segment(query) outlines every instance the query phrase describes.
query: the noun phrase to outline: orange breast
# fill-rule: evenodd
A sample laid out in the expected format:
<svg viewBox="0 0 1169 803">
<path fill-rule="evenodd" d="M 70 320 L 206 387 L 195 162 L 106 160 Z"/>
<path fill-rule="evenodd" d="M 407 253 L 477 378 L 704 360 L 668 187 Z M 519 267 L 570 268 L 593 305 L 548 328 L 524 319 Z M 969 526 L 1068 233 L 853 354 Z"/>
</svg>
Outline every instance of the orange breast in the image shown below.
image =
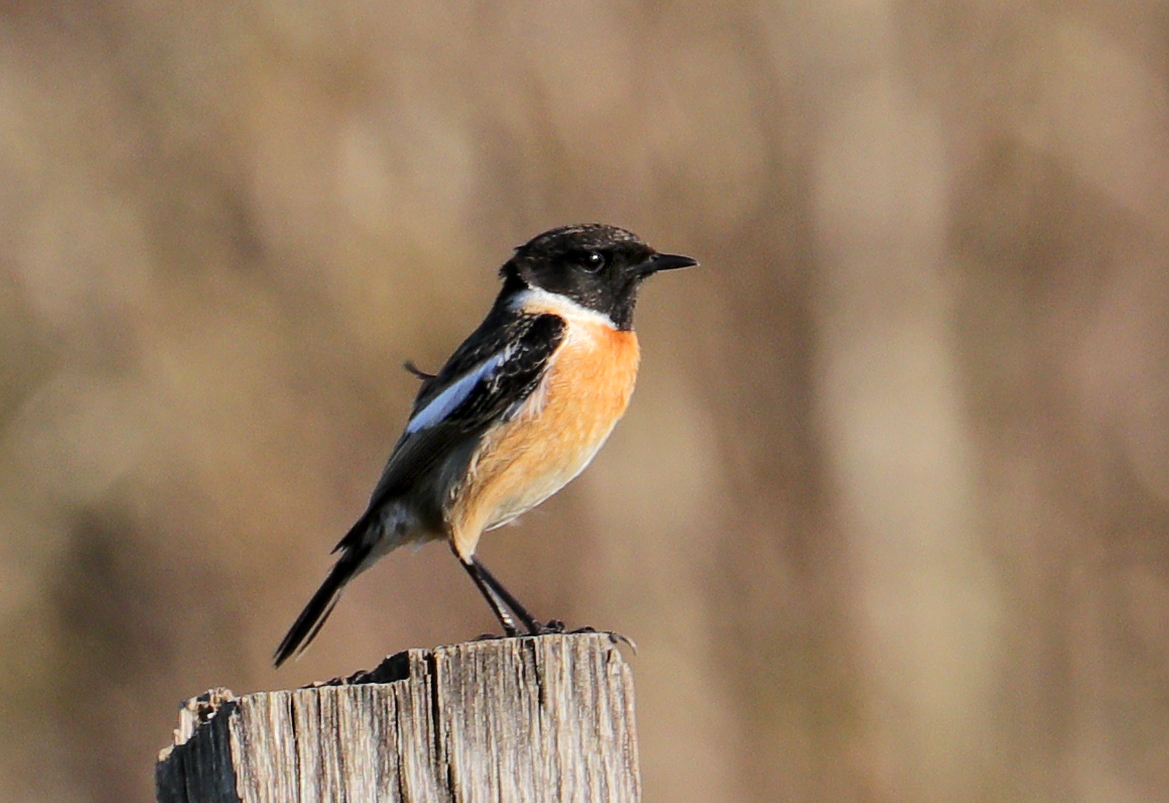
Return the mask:
<svg viewBox="0 0 1169 803">
<path fill-rule="evenodd" d="M 591 320 L 571 322 L 564 344 L 556 351 L 544 380 L 512 420 L 489 435 L 456 495 L 448 515 L 448 524 L 457 552 L 464 557 L 472 555 L 482 531 L 507 522 L 546 499 L 583 470 L 601 446 L 625 410 L 634 387 L 639 361 L 639 346 L 633 331 L 620 331 Z"/>
</svg>

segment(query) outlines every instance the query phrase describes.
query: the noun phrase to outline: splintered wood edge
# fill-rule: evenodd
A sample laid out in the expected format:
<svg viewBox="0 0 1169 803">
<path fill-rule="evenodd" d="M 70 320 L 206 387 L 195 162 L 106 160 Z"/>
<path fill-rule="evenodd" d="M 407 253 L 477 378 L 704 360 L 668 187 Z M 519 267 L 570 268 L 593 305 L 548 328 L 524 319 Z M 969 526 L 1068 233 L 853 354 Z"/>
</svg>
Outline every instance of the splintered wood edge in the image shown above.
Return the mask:
<svg viewBox="0 0 1169 803">
<path fill-rule="evenodd" d="M 357 672 L 349 676 L 313 682 L 297 690 L 307 690 L 350 685 L 408 683 L 413 680 L 411 668 L 429 662 L 437 656 L 490 651 L 492 647 L 509 648 L 509 643 L 543 639 L 565 643 L 576 642 L 575 647 L 578 651 L 586 651 L 589 647 L 580 642 L 598 642 L 597 646 L 606 650 L 606 661 L 620 664 L 623 672 L 628 672 L 628 665 L 618 647 L 620 643 L 633 644 L 622 636 L 604 632 L 585 632 L 534 636 L 523 636 L 511 639 L 488 639 L 441 646 L 431 649 L 412 648 L 388 656 L 372 670 Z M 191 698 L 180 705 L 178 726 L 173 732 L 173 743 L 160 751 L 158 761 L 163 762 L 168 759 L 175 748 L 184 745 L 202 728 L 208 725 L 225 705 L 247 699 L 253 695 L 236 696 L 229 688 L 217 687 Z M 268 694 L 272 692 L 258 692 L 254 694 Z"/>
<path fill-rule="evenodd" d="M 200 695 L 190 698 L 180 705 L 178 727 L 172 732 L 172 744 L 160 751 L 158 759 L 160 762 L 165 760 L 175 748 L 184 744 L 192 738 L 199 728 L 212 720 L 224 705 L 237 699 L 231 690 L 219 687 L 207 691 Z"/>
</svg>

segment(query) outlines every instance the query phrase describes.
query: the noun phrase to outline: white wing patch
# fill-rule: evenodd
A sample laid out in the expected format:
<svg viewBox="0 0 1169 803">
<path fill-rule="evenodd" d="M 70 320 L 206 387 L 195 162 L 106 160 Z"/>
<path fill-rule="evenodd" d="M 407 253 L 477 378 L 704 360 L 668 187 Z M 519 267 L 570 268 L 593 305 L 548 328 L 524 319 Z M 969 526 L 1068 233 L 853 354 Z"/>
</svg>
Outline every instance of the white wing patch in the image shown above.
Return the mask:
<svg viewBox="0 0 1169 803">
<path fill-rule="evenodd" d="M 507 356 L 506 351 L 490 357 L 446 387 L 407 423 L 406 432 L 411 434 L 425 428 L 437 425 L 446 419 L 470 394 L 481 381 L 495 371 L 505 360 Z"/>
</svg>

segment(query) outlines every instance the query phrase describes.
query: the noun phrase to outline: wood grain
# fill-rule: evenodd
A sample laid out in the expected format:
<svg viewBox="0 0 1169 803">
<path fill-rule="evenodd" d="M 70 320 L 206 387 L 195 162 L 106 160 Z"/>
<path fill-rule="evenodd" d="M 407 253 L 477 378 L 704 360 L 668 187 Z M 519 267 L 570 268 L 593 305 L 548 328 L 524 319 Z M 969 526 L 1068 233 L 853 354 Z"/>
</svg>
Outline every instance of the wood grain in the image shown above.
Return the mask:
<svg viewBox="0 0 1169 803">
<path fill-rule="evenodd" d="M 220 688 L 185 703 L 173 744 L 160 754 L 156 775 L 157 799 L 162 803 L 369 801 L 500 803 L 568 801 L 575 803 L 633 803 L 641 798 L 630 669 L 608 634 L 585 633 L 479 641 L 427 650 L 412 650 L 389 657 L 375 671 L 302 689 L 256 693 L 237 698 Z"/>
</svg>

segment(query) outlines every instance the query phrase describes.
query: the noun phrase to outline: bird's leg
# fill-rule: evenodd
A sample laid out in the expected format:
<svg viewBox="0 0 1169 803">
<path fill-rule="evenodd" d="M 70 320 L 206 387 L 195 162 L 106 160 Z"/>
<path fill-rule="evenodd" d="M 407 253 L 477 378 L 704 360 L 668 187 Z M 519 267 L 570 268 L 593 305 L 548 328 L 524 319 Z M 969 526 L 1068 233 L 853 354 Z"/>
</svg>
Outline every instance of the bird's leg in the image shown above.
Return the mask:
<svg viewBox="0 0 1169 803">
<path fill-rule="evenodd" d="M 506 636 L 511 637 L 518 635 L 518 630 L 514 620 L 507 609 L 508 605 L 506 601 L 500 597 L 484 576 L 485 573 L 480 565 L 473 558 L 465 559 L 459 556 L 460 563 L 470 576 L 502 625 Z"/>
<path fill-rule="evenodd" d="M 491 592 L 504 602 L 521 621 L 531 635 L 538 635 L 550 632 L 555 632 L 556 628 L 551 628 L 542 624 L 487 570 L 485 566 L 472 556 L 470 562 L 479 574 L 482 582 L 490 588 Z M 563 630 L 562 624 L 559 630 Z"/>
</svg>

